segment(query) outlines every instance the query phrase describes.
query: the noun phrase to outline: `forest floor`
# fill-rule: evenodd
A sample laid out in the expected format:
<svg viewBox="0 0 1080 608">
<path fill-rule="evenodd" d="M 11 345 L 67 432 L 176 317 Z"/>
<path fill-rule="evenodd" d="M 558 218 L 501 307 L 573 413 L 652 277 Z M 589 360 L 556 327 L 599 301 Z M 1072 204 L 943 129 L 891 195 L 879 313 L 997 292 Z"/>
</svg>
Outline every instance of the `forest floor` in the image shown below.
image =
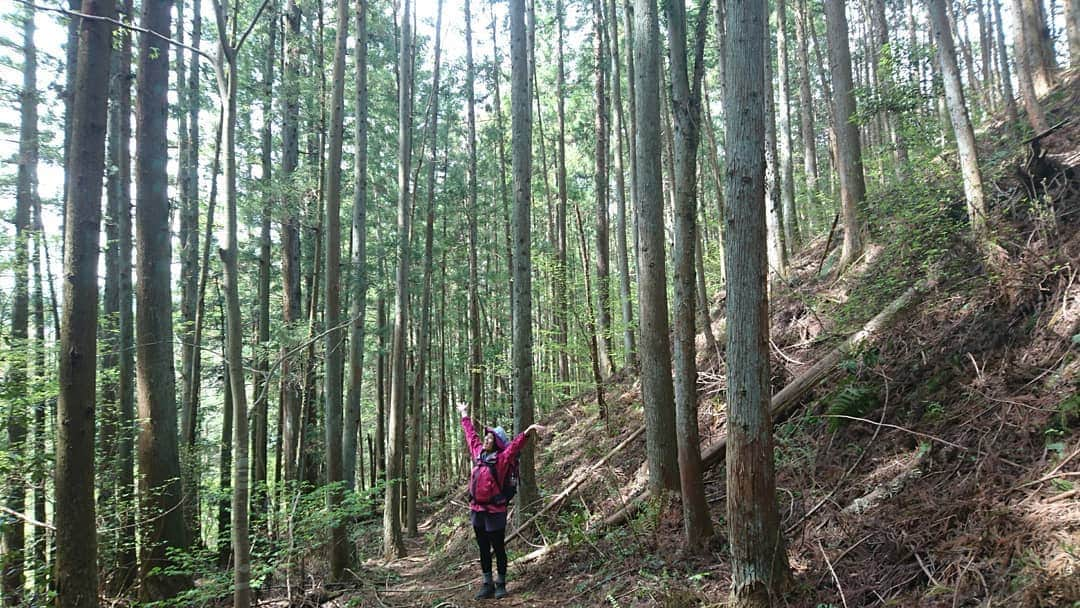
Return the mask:
<svg viewBox="0 0 1080 608">
<path fill-rule="evenodd" d="M 877 339 L 847 354 L 833 373 L 800 399 L 797 407 L 776 423 L 778 499 L 792 573 L 786 605 L 813 608 L 870 606 L 983 607 L 1080 607 L 1080 228 L 1080 81 L 1075 74 L 1045 101 L 1056 130 L 1039 141 L 1046 184 L 1031 192 L 1033 146 L 1001 124 L 979 134 L 996 249 L 980 253 L 965 237 L 963 199 L 953 158 L 940 158 L 928 177 L 870 196 L 871 245 L 856 266 L 836 278 L 824 237 L 805 246 L 787 283 L 773 287 L 772 303 L 774 389 L 778 391 L 928 272 L 933 286 Z M 377 558 L 382 536 L 376 525 L 358 540 L 359 553 L 370 556 L 357 573 L 358 583 L 307 605 L 392 607 L 523 606 L 724 606 L 730 582 L 725 523 L 725 475 L 722 463 L 708 469 L 705 483 L 717 534 L 705 553 L 689 555 L 682 547 L 682 514 L 677 499 L 647 502 L 624 524 L 603 523 L 645 485 L 644 438 L 640 435 L 600 468 L 589 468 L 642 425 L 639 384 L 631 375 L 616 375 L 604 387 L 609 419 L 599 420 L 595 394 L 584 394 L 559 406 L 541 406 L 541 419 L 553 429 L 538 450 L 537 471 L 546 502 L 580 475 L 589 478 L 564 501 L 511 543 L 510 597 L 498 602 L 471 600 L 479 580 L 477 553 L 467 521 L 464 484 L 425 502 L 419 537 L 408 540 L 408 557 L 387 563 Z M 699 358 L 701 440 L 708 447 L 724 436 L 723 363 L 702 346 Z M 714 300 L 714 329 L 722 341 L 723 296 Z M 525 518 L 512 514 L 511 530 Z"/>
</svg>

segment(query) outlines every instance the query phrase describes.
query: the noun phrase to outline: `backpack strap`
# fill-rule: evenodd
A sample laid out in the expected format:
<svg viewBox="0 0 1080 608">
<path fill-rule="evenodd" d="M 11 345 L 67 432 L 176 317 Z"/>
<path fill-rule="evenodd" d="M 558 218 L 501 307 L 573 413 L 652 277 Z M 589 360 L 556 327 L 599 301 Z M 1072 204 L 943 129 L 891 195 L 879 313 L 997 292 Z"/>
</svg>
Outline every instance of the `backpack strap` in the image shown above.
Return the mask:
<svg viewBox="0 0 1080 608">
<path fill-rule="evenodd" d="M 492 476 L 499 491 L 494 500 L 486 503 L 477 503 L 480 504 L 502 504 L 506 502 L 505 498 L 501 503 L 497 501 L 504 496 L 504 490 L 502 481 L 500 481 L 496 465 L 497 463 L 497 458 L 491 462 L 484 459 L 482 453 L 476 457 L 476 462 L 474 467 L 486 466 L 490 471 Z M 471 498 L 475 501 L 476 491 L 475 485 L 477 481 L 475 475 L 471 475 L 469 493 Z"/>
</svg>

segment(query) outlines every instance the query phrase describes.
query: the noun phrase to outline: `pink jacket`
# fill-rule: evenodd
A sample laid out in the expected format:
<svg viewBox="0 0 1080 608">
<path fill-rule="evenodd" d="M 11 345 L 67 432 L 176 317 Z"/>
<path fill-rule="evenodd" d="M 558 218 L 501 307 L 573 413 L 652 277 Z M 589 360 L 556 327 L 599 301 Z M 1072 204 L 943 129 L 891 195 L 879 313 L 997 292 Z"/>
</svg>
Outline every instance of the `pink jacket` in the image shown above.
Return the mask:
<svg viewBox="0 0 1080 608">
<path fill-rule="evenodd" d="M 520 452 L 528 437 L 524 434 L 519 434 L 510 441 L 509 445 L 498 445 L 502 442 L 496 437 L 497 446 L 501 448 L 498 452 L 495 467 L 498 479 L 505 480 L 511 464 Z M 478 435 L 470 418 L 466 416 L 461 419 L 461 423 L 464 430 L 474 466 L 482 451 L 483 439 Z M 507 511 L 507 504 L 481 504 L 471 501 L 470 506 L 471 511 L 481 511 L 491 513 L 501 513 Z M 497 483 L 489 477 L 486 466 L 482 473 L 481 483 Z"/>
</svg>

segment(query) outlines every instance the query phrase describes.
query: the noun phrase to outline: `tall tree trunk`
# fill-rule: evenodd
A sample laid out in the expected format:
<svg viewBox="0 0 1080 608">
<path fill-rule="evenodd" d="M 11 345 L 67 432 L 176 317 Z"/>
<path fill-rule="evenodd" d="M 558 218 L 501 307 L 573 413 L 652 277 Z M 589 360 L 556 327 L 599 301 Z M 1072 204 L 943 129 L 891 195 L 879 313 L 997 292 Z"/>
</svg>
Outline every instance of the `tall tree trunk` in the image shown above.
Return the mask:
<svg viewBox="0 0 1080 608">
<path fill-rule="evenodd" d="M 5 388 L 14 398 L 9 400 L 7 416 L 7 450 L 14 463 L 6 481 L 6 507 L 16 513 L 24 513 L 26 505 L 25 462 L 29 453 L 26 444 L 29 400 L 25 399 L 30 363 L 28 335 L 29 325 L 29 245 L 31 230 L 31 215 L 36 195 L 38 145 L 37 120 L 36 49 L 34 42 L 34 11 L 28 10 L 23 13 L 23 85 L 20 94 L 21 110 L 15 211 L 14 292 L 11 305 L 11 331 L 8 345 L 12 351 L 26 353 L 21 357 L 14 357 L 7 372 Z M 4 526 L 3 537 L 4 555 L 0 558 L 3 604 L 13 606 L 22 604 L 23 596 L 25 556 L 25 525 L 19 519 Z"/>
<path fill-rule="evenodd" d="M 889 37 L 886 9 L 884 0 L 869 0 L 867 4 L 874 49 L 871 67 L 876 75 L 876 86 L 882 90 L 884 95 L 892 95 L 896 66 L 895 51 Z M 889 139 L 888 144 L 891 148 L 894 166 L 894 174 L 897 179 L 901 179 L 903 166 L 908 160 L 907 146 L 900 132 L 899 117 L 896 111 L 887 107 L 881 115 L 886 133 Z"/>
<path fill-rule="evenodd" d="M 619 290 L 623 327 L 623 343 L 625 354 L 625 364 L 628 368 L 636 369 L 636 342 L 634 328 L 633 307 L 629 269 L 629 252 L 627 238 L 626 190 L 625 181 L 624 152 L 625 139 L 623 128 L 625 124 L 622 101 L 621 55 L 620 49 L 618 23 L 615 0 L 608 0 L 609 44 L 612 73 L 613 136 L 615 140 L 614 168 L 615 173 L 616 223 L 616 247 L 619 278 Z"/>
<path fill-rule="evenodd" d="M 609 377 L 613 370 L 611 351 L 610 270 L 610 253 L 608 197 L 608 99 L 606 89 L 606 58 L 604 34 L 603 0 L 593 0 L 594 71 L 595 129 L 594 168 L 594 186 L 596 217 L 596 235 L 597 307 L 598 353 L 602 376 Z"/>
<path fill-rule="evenodd" d="M 513 339 L 512 358 L 513 380 L 513 405 L 515 433 L 521 433 L 532 424 L 534 420 L 532 334 L 532 297 L 531 226 L 530 217 L 532 166 L 531 147 L 532 123 L 530 82 L 528 70 L 527 27 L 525 20 L 524 0 L 510 0 L 509 12 L 511 53 L 511 94 L 513 189 L 514 195 L 513 216 L 512 293 Z M 533 443 L 527 443 L 521 452 L 520 471 L 520 510 L 526 514 L 533 512 L 540 498 L 534 471 Z"/>
<path fill-rule="evenodd" d="M 270 18 L 268 29 L 266 59 L 263 70 L 263 91 L 262 106 L 264 118 L 261 135 L 262 204 L 260 223 L 257 322 L 258 337 L 256 367 L 253 386 L 254 399 L 252 446 L 253 453 L 251 474 L 253 491 L 252 516 L 261 537 L 268 532 L 268 490 L 267 486 L 268 450 L 270 315 L 271 230 L 273 173 L 272 144 L 273 88 L 277 41 L 275 18 Z"/>
<path fill-rule="evenodd" d="M 679 488 L 679 474 L 676 456 L 675 418 L 666 288 L 665 243 L 660 141 L 659 59 L 660 47 L 656 0 L 634 0 L 634 39 L 637 182 L 636 187 L 636 203 L 638 207 L 638 241 L 640 347 L 642 386 L 646 425 L 647 460 L 649 471 L 649 486 L 655 495 Z"/>
<path fill-rule="evenodd" d="M 435 204 L 435 171 L 438 136 L 438 119 L 440 86 L 441 30 L 443 1 L 439 0 L 437 9 L 433 82 L 431 93 L 433 97 L 430 106 L 431 110 L 428 118 L 431 143 L 427 169 L 428 190 L 424 242 L 423 272 L 419 335 L 417 342 L 416 369 L 412 385 L 410 469 L 408 475 L 406 519 L 407 531 L 410 537 L 418 537 L 417 518 L 417 501 L 420 476 L 419 463 L 421 433 L 420 435 L 421 415 L 425 401 L 425 375 L 428 369 L 430 346 L 431 301 Z M 426 453 L 430 459 L 430 449 Z"/>
<path fill-rule="evenodd" d="M 568 326 L 569 304 L 567 290 L 568 279 L 567 268 L 568 264 L 567 239 L 567 201 L 568 197 L 566 159 L 565 72 L 563 47 L 565 10 L 563 0 L 557 0 L 555 5 L 557 30 L 557 48 L 556 101 L 558 128 L 556 179 L 558 201 L 556 207 L 556 254 L 555 287 L 556 342 L 559 350 L 558 359 L 558 381 L 564 385 L 560 393 L 564 395 L 568 393 L 567 385 L 570 380 L 570 359 L 568 349 Z"/>
<path fill-rule="evenodd" d="M 781 194 L 780 169 L 778 162 L 778 139 L 776 113 L 775 94 L 772 84 L 773 80 L 772 57 L 765 64 L 765 77 L 768 84 L 765 100 L 766 108 L 766 145 L 765 149 L 766 173 L 766 196 L 767 208 L 766 212 L 768 260 L 769 270 L 782 277 L 787 275 L 788 257 L 788 247 L 784 230 L 785 220 Z"/>
<path fill-rule="evenodd" d="M 239 300 L 236 151 L 237 87 L 237 48 L 229 40 L 225 10 L 220 1 L 214 0 L 214 6 L 220 45 L 220 54 L 216 69 L 219 96 L 224 104 L 223 120 L 224 178 L 226 197 L 226 219 L 225 242 L 219 253 L 224 268 L 226 339 L 226 361 L 233 404 L 233 433 L 234 455 L 232 476 L 231 533 L 233 553 L 233 608 L 248 608 L 251 602 L 250 573 L 249 504 L 249 460 L 247 402 L 242 349 L 242 321 Z"/>
<path fill-rule="evenodd" d="M 109 56 L 112 46 L 112 25 L 105 21 L 86 19 L 78 21 L 79 40 L 70 117 L 70 144 L 66 163 L 64 283 L 60 340 L 59 387 L 57 414 L 55 496 L 56 556 L 55 567 L 57 606 L 68 608 L 94 608 L 98 605 L 97 550 L 94 496 L 94 437 L 96 390 L 96 334 L 98 302 L 97 274 L 108 89 Z M 114 0 L 84 0 L 81 12 L 108 18 L 115 18 Z"/>
<path fill-rule="evenodd" d="M 1015 17 L 1021 23 L 1018 32 L 1022 34 L 1024 43 L 1023 50 L 1036 95 L 1041 96 L 1046 94 L 1055 83 L 1056 60 L 1042 0 L 1015 0 Z"/>
<path fill-rule="evenodd" d="M 478 258 L 477 155 L 477 145 L 474 84 L 475 78 L 475 68 L 473 60 L 472 39 L 471 0 L 465 0 L 466 72 L 467 121 L 468 125 L 468 182 L 467 186 L 468 240 L 468 305 L 470 397 L 469 401 L 470 413 L 474 417 L 479 416 L 482 406 L 483 378 L 483 368 L 479 313 Z"/>
<path fill-rule="evenodd" d="M 593 384 L 600 418 L 605 420 L 609 425 L 603 387 L 603 380 L 599 360 L 599 351 L 595 319 L 592 306 L 592 288 L 590 276 L 591 263 L 584 228 L 584 224 L 579 206 L 575 204 L 574 208 L 579 241 L 579 247 L 582 264 L 582 277 L 585 294 L 584 304 L 585 308 L 584 336 L 589 348 Z"/>
<path fill-rule="evenodd" d="M 513 229 L 509 199 L 507 193 L 505 142 L 501 96 L 501 54 L 497 39 L 497 24 L 493 2 L 490 6 L 490 27 L 492 44 L 491 83 L 494 94 L 495 131 L 496 135 L 498 187 L 496 199 L 502 207 L 505 248 L 504 258 L 507 262 L 507 275 L 509 279 L 509 297 L 510 312 L 505 324 L 510 326 L 510 332 L 513 333 L 514 284 L 515 278 L 514 272 L 515 262 L 513 258 L 515 249 L 512 233 Z M 511 393 L 511 379 L 505 375 L 497 367 L 491 366 L 492 383 L 498 393 L 505 395 Z M 502 334 L 503 325 L 496 320 L 493 343 L 508 345 Z M 493 230 L 493 243 L 498 241 L 497 231 Z M 512 352 L 508 352 L 507 356 L 512 358 Z M 528 56 L 526 40 L 526 57 Z M 528 68 L 525 72 L 528 78 Z M 512 335 L 510 345 L 512 349 Z"/>
<path fill-rule="evenodd" d="M 387 411 L 386 402 L 387 348 L 387 332 L 388 326 L 385 295 L 381 287 L 377 295 L 376 307 L 377 311 L 378 343 L 376 373 L 377 392 L 375 440 L 375 460 L 377 467 L 379 479 L 386 479 L 386 415 Z M 383 277 L 386 273 L 381 273 Z"/>
<path fill-rule="evenodd" d="M 989 245 L 986 220 L 986 212 L 973 130 L 969 119 L 955 54 L 955 50 L 946 12 L 945 0 L 929 0 L 929 12 L 944 82 L 944 89 L 957 146 L 969 221 L 976 241 L 984 248 Z"/>
<path fill-rule="evenodd" d="M 700 139 L 701 91 L 704 72 L 704 48 L 708 15 L 708 0 L 703 0 L 699 7 L 692 76 L 688 65 L 687 24 L 685 0 L 673 0 L 667 4 L 667 13 L 672 103 L 675 137 L 674 155 L 675 169 L 675 233 L 673 257 L 674 271 L 674 360 L 675 366 L 674 389 L 678 446 L 677 450 L 683 510 L 685 541 L 691 550 L 700 551 L 714 534 L 705 493 L 698 427 L 696 345 L 696 268 L 695 251 L 699 241 L 697 222 L 697 156 Z"/>
<path fill-rule="evenodd" d="M 187 128 L 186 149 L 181 151 L 185 171 L 179 176 L 181 196 L 180 262 L 181 304 L 183 334 L 181 340 L 182 389 L 181 398 L 181 455 L 185 518 L 193 545 L 201 544 L 199 484 L 200 474 L 196 452 L 197 430 L 197 407 L 199 396 L 196 391 L 200 384 L 195 375 L 201 372 L 201 366 L 195 359 L 201 357 L 196 330 L 200 294 L 199 285 L 199 116 L 201 107 L 200 84 L 200 55 L 192 52 L 182 111 L 187 111 Z M 201 48 L 201 2 L 195 0 L 193 4 L 192 37 L 191 44 L 194 49 Z M 178 73 L 178 80 L 185 77 Z"/>
<path fill-rule="evenodd" d="M 1038 97 L 1038 93 L 1034 81 L 1032 60 L 1038 58 L 1038 53 L 1031 49 L 1032 44 L 1026 27 L 1019 27 L 1015 29 L 1014 48 L 1014 55 L 1021 96 L 1029 122 L 1036 133 L 1040 133 L 1050 128 Z M 1023 11 L 1022 0 L 1011 0 L 1014 14 L 1020 15 Z"/>
<path fill-rule="evenodd" d="M 725 234 L 728 241 L 725 253 L 729 270 L 727 313 L 728 440 L 727 445 L 727 515 L 732 557 L 732 605 L 738 607 L 768 607 L 778 604 L 787 575 L 788 568 L 776 501 L 772 429 L 769 412 L 770 392 L 769 378 L 767 276 L 765 242 L 765 193 L 762 157 L 766 127 L 762 110 L 769 80 L 764 79 L 762 67 L 767 60 L 764 35 L 767 16 L 764 3 L 739 0 L 729 0 L 725 52 L 729 74 L 725 100 L 726 144 L 727 148 Z"/>
<path fill-rule="evenodd" d="M 331 485 L 343 481 L 342 468 L 342 412 L 343 340 L 345 334 L 340 326 L 340 299 L 341 233 L 340 221 L 342 149 L 343 145 L 345 60 L 348 29 L 348 0 L 337 0 L 335 49 L 334 53 L 325 190 L 326 210 L 326 239 L 325 306 L 324 321 L 326 329 L 325 358 L 325 461 L 327 481 Z M 330 575 L 333 580 L 341 580 L 348 564 L 348 549 L 344 520 L 336 517 L 330 531 Z M 340 507 L 343 495 L 339 486 L 327 492 L 328 509 L 332 512 Z"/>
<path fill-rule="evenodd" d="M 288 330 L 296 331 L 301 320 L 300 243 L 299 200 L 287 194 L 294 191 L 289 185 L 295 180 L 299 156 L 300 72 L 303 39 L 300 32 L 302 14 L 300 4 L 295 0 L 287 0 L 285 12 L 285 69 L 282 86 L 283 106 L 282 158 L 281 162 L 283 190 L 282 211 L 282 260 L 283 322 Z M 297 358 L 288 356 L 295 344 L 287 340 L 282 347 L 281 382 L 282 407 L 284 411 L 283 442 L 285 480 L 297 481 L 300 477 L 299 450 L 301 427 L 301 365 L 295 365 Z"/>
<path fill-rule="evenodd" d="M 192 584 L 187 576 L 167 573 L 176 563 L 168 550 L 183 550 L 188 544 L 182 505 L 183 497 L 180 476 L 171 309 L 171 254 L 167 164 L 168 47 L 162 47 L 156 37 L 144 33 L 140 36 L 137 87 L 135 175 L 136 179 L 136 234 L 137 268 L 136 312 L 138 400 L 140 427 L 138 445 L 140 480 L 141 513 L 150 523 L 142 528 L 140 563 L 140 598 L 144 601 L 158 601 L 172 598 Z M 143 4 L 140 22 L 143 28 L 158 32 L 170 32 L 171 1 Z M 159 49 L 157 58 L 152 56 L 152 47 Z"/>
<path fill-rule="evenodd" d="M 133 243 L 130 188 L 131 180 L 131 92 L 132 34 L 125 30 L 119 33 L 119 63 L 124 77 L 115 81 L 117 105 L 115 119 L 118 138 L 115 160 L 115 174 L 119 210 L 118 223 L 119 288 L 118 337 L 119 358 L 118 369 L 119 425 L 117 463 L 118 482 L 117 500 L 121 507 L 116 573 L 114 573 L 115 589 L 118 593 L 128 589 L 136 582 L 137 572 L 135 450 L 136 425 L 135 328 L 132 292 L 133 286 Z M 122 0 L 121 5 L 126 14 L 132 14 L 132 0 Z"/>
<path fill-rule="evenodd" d="M 32 302 L 35 330 L 35 341 L 34 364 L 36 381 L 45 382 L 49 375 L 46 369 L 45 309 L 43 287 L 43 271 L 41 261 L 44 245 L 44 234 L 41 216 L 41 202 L 35 191 L 33 219 L 35 245 L 31 258 L 34 275 L 34 287 Z M 34 518 L 38 521 L 46 521 L 46 495 L 48 475 L 46 457 L 46 413 L 51 405 L 51 399 L 41 399 L 33 403 L 33 466 L 31 478 L 34 490 Z M 48 589 L 49 574 L 47 530 L 35 525 L 32 536 L 34 573 L 34 595 L 44 597 Z"/>
<path fill-rule="evenodd" d="M 120 515 L 125 506 L 117 500 L 119 434 L 120 380 L 118 371 L 120 354 L 120 277 L 121 269 L 120 254 L 121 240 L 119 234 L 121 213 L 130 214 L 130 158 L 120 159 L 122 110 L 130 121 L 130 106 L 121 109 L 120 98 L 125 87 L 130 90 L 131 63 L 124 66 L 120 52 L 113 52 L 110 58 L 110 100 L 107 133 L 107 162 L 117 170 L 110 172 L 106 179 L 106 215 L 105 282 L 103 304 L 104 319 L 101 330 L 104 335 L 100 363 L 106 374 L 101 386 L 100 411 L 100 429 L 97 455 L 101 460 L 97 506 L 107 529 L 99 538 L 101 576 L 107 581 L 106 586 L 110 592 L 117 590 L 111 572 L 116 565 L 119 548 Z M 128 128 L 123 136 L 130 142 L 130 125 L 122 125 Z"/>
<path fill-rule="evenodd" d="M 352 226 L 352 263 L 349 338 L 348 389 L 346 399 L 342 445 L 343 459 L 343 474 L 348 490 L 355 488 L 357 443 L 361 427 L 361 392 L 363 376 L 366 304 L 368 281 L 366 246 L 367 240 L 367 182 L 368 102 L 367 63 L 368 59 L 367 0 L 357 0 L 355 9 L 357 38 L 354 54 L 356 74 L 355 100 L 356 104 L 354 186 Z M 359 469 L 362 488 L 364 473 L 363 448 L 361 444 Z"/>
<path fill-rule="evenodd" d="M 1012 77 L 1009 65 L 1007 48 L 1004 36 L 1004 27 L 1001 15 L 1000 0 L 990 0 L 992 5 L 994 26 L 995 41 L 1000 64 L 1002 92 L 1007 120 L 1014 124 L 1019 120 L 1019 116 L 1012 84 Z M 1080 0 L 1072 2 L 1080 7 Z"/>
<path fill-rule="evenodd" d="M 1066 26 L 1069 49 L 1069 62 L 1070 68 L 1075 68 L 1080 65 L 1080 0 L 1068 0 L 1066 19 Z"/>
<path fill-rule="evenodd" d="M 815 203 L 818 190 L 817 181 L 818 177 L 817 154 L 814 125 L 814 111 L 811 84 L 812 77 L 809 68 L 808 37 L 807 30 L 810 14 L 807 9 L 805 0 L 799 0 L 795 14 L 796 30 L 797 57 L 799 72 L 799 92 L 800 132 L 803 148 L 804 174 L 808 199 L 811 204 Z"/>
<path fill-rule="evenodd" d="M 640 247 L 638 226 L 639 220 L 639 203 L 637 197 L 638 188 L 637 143 L 636 78 L 634 58 L 636 45 L 634 33 L 633 0 L 625 0 L 624 9 L 624 28 L 626 32 L 626 53 L 629 128 L 628 135 L 630 170 L 630 186 L 632 221 L 632 226 L 635 274 L 640 277 L 639 256 Z M 634 367 L 640 366 L 640 354 L 635 351 Z M 640 327 L 635 328 L 640 340 Z"/>
<path fill-rule="evenodd" d="M 223 569 L 228 566 L 232 552 L 231 535 L 231 510 L 228 492 L 231 488 L 233 415 L 234 409 L 229 368 L 226 363 L 223 370 L 223 409 L 219 456 L 219 486 L 222 492 L 218 500 L 217 511 L 217 521 L 218 543 L 217 548 L 218 566 Z"/>
<path fill-rule="evenodd" d="M 783 228 L 786 246 L 790 254 L 794 255 L 801 247 L 801 237 L 797 214 L 795 208 L 793 161 L 790 112 L 789 73 L 787 51 L 787 13 L 786 0 L 776 0 L 777 22 L 777 38 L 776 42 L 778 87 L 777 128 L 779 139 L 778 153 L 780 185 L 780 195 L 784 219 Z"/>
<path fill-rule="evenodd" d="M 858 128 L 852 119 L 855 114 L 855 102 L 848 37 L 848 30 L 844 3 L 837 0 L 825 0 L 825 11 L 827 28 L 829 63 L 834 92 L 833 100 L 833 120 L 837 143 L 837 171 L 839 175 L 841 195 L 841 210 L 844 234 L 841 255 L 837 268 L 843 269 L 861 255 L 863 244 L 863 222 L 858 207 L 865 195 L 865 181 L 863 171 L 861 146 Z"/>
<path fill-rule="evenodd" d="M 405 356 L 407 332 L 410 219 L 409 199 L 412 145 L 412 92 L 413 76 L 411 0 L 404 0 L 399 52 L 398 165 L 397 246 L 398 258 L 396 266 L 394 320 L 391 351 L 391 386 L 388 432 L 387 471 L 388 475 L 384 508 L 383 551 L 386 560 L 405 556 L 401 527 L 400 509 L 403 475 L 402 464 L 405 447 L 405 415 L 406 411 Z"/>
</svg>

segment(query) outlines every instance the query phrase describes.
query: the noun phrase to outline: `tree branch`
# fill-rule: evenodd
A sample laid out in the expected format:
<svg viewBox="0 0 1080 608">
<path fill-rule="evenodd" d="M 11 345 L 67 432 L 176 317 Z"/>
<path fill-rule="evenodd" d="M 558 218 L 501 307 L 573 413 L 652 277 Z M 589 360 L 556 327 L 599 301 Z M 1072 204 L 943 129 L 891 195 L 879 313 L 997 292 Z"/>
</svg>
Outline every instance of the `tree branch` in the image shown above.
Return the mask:
<svg viewBox="0 0 1080 608">
<path fill-rule="evenodd" d="M 158 32 L 126 23 L 113 18 L 88 14 L 59 7 L 53 7 L 37 5 L 29 0 L 14 0 L 34 10 L 53 12 L 70 17 L 76 17 L 88 20 L 104 22 L 132 31 L 151 35 L 167 43 L 193 52 L 213 62 L 214 58 L 205 52 L 168 37 Z"/>
</svg>

